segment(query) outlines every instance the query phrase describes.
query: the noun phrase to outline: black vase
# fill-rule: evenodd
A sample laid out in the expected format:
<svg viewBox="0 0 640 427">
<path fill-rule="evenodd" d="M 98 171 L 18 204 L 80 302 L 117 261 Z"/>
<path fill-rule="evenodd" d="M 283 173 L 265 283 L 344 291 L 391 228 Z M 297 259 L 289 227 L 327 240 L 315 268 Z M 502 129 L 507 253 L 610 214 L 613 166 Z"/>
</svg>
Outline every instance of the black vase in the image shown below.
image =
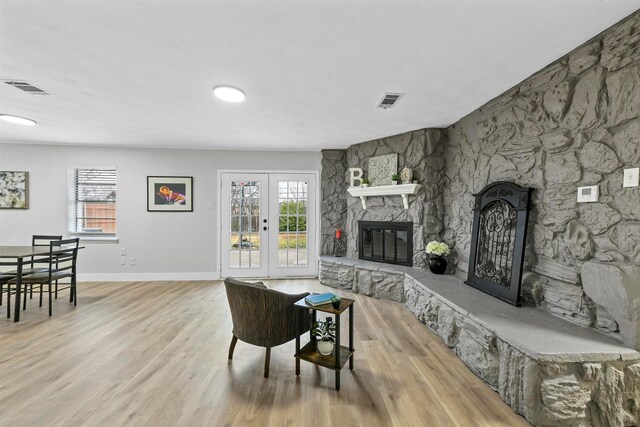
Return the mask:
<svg viewBox="0 0 640 427">
<path fill-rule="evenodd" d="M 431 255 L 428 261 L 428 266 L 430 271 L 435 274 L 442 274 L 446 271 L 447 265 L 447 261 L 441 256 L 435 255 Z"/>
</svg>

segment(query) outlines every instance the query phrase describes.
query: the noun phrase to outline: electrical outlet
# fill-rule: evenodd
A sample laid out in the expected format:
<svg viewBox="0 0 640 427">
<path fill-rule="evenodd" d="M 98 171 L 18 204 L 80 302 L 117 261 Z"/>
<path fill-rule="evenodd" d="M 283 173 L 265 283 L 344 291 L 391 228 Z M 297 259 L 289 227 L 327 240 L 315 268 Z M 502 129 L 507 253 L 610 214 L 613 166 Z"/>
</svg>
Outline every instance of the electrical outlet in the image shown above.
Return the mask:
<svg viewBox="0 0 640 427">
<path fill-rule="evenodd" d="M 208 208 L 211 209 L 215 208 L 215 203 L 213 202 L 209 202 L 207 205 Z"/>
<path fill-rule="evenodd" d="M 120 251 L 120 255 L 122 256 L 126 256 L 126 254 L 127 252 L 125 247 L 122 247 Z"/>
<path fill-rule="evenodd" d="M 578 187 L 577 194 L 577 203 L 586 202 L 597 202 L 599 195 L 599 187 L 596 185 L 594 186 Z"/>
<path fill-rule="evenodd" d="M 126 265 L 126 257 L 121 257 L 120 260 L 120 265 Z"/>
<path fill-rule="evenodd" d="M 131 257 L 130 260 L 130 265 L 136 265 L 136 259 L 135 257 Z"/>
<path fill-rule="evenodd" d="M 624 169 L 623 187 L 638 187 L 640 179 L 640 168 L 630 168 L 630 169 Z"/>
</svg>

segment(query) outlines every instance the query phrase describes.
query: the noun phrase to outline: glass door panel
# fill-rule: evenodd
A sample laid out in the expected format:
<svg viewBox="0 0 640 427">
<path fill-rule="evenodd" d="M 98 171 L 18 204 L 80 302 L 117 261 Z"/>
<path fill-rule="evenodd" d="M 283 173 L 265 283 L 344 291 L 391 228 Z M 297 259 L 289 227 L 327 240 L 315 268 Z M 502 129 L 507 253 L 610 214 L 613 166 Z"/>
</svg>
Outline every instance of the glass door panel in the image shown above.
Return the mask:
<svg viewBox="0 0 640 427">
<path fill-rule="evenodd" d="M 315 174 L 271 174 L 270 179 L 270 190 L 273 194 L 277 194 L 277 199 L 272 199 L 270 203 L 274 208 L 270 216 L 270 223 L 278 225 L 271 228 L 270 238 L 277 242 L 277 251 L 272 251 L 270 261 L 270 272 L 276 276 L 298 276 L 315 275 L 315 207 L 309 208 L 315 205 Z"/>
<path fill-rule="evenodd" d="M 278 180 L 278 202 L 279 208 L 278 223 L 279 227 L 278 234 L 278 267 L 307 267 L 307 215 L 305 206 L 308 202 L 307 197 L 307 193 L 308 182 L 304 181 L 294 181 Z"/>
<path fill-rule="evenodd" d="M 264 239 L 268 238 L 266 231 L 261 229 L 261 212 L 266 222 L 268 206 L 267 202 L 268 184 L 268 176 L 264 174 L 222 174 L 222 180 L 221 239 L 222 243 L 221 266 L 221 275 L 237 277 L 264 277 L 268 271 L 268 264 L 265 260 L 266 246 L 262 244 Z"/>
</svg>

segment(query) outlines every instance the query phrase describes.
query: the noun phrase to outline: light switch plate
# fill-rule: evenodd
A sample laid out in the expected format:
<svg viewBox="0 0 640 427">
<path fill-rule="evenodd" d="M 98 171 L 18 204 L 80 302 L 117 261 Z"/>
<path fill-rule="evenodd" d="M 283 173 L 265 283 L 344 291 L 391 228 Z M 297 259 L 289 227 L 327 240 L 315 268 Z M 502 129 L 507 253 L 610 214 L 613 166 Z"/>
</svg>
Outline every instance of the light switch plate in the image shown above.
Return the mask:
<svg viewBox="0 0 640 427">
<path fill-rule="evenodd" d="M 599 195 L 599 187 L 596 185 L 594 186 L 578 187 L 577 196 L 577 203 L 586 202 L 597 202 Z"/>
<path fill-rule="evenodd" d="M 640 178 L 640 168 L 630 168 L 630 169 L 624 169 L 623 187 L 638 187 Z"/>
</svg>

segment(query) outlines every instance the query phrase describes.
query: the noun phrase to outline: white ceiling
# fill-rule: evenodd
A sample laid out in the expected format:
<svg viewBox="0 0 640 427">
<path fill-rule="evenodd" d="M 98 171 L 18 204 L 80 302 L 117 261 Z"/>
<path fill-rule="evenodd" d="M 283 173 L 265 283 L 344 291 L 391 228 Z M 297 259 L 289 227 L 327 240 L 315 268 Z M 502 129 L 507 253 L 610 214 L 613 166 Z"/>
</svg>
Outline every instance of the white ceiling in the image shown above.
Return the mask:
<svg viewBox="0 0 640 427">
<path fill-rule="evenodd" d="M 0 113 L 25 116 L 39 121 L 37 127 L 24 127 L 0 122 L 0 142 L 18 142 L 149 147 L 286 150 L 317 150 L 323 148 L 344 148 L 351 144 L 419 128 L 447 126 L 638 9 L 640 1 L 613 0 L 497 1 L 170 1 L 64 1 L 0 0 L 0 79 L 25 80 L 54 94 L 50 96 L 34 96 L 0 83 Z M 227 104 L 212 97 L 211 88 L 224 83 L 241 87 L 248 96 L 243 104 Z M 387 111 L 374 108 L 385 91 L 407 93 L 395 108 Z"/>
</svg>

